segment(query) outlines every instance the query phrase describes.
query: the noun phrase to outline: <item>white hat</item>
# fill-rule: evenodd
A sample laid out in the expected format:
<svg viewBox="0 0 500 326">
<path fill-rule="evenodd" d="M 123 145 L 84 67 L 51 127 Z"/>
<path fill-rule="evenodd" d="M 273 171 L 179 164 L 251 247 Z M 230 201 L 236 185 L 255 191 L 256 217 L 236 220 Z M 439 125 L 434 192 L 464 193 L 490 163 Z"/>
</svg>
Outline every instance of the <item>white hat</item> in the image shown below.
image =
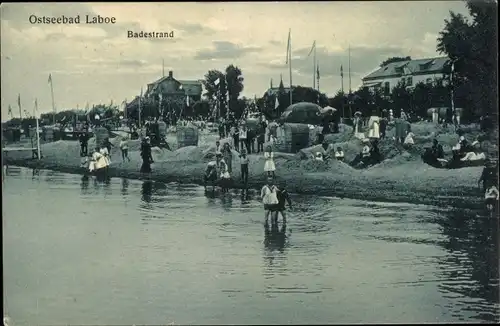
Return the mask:
<svg viewBox="0 0 500 326">
<path fill-rule="evenodd" d="M 459 141 L 464 141 L 465 139 L 465 137 L 464 136 L 460 136 Z"/>
</svg>

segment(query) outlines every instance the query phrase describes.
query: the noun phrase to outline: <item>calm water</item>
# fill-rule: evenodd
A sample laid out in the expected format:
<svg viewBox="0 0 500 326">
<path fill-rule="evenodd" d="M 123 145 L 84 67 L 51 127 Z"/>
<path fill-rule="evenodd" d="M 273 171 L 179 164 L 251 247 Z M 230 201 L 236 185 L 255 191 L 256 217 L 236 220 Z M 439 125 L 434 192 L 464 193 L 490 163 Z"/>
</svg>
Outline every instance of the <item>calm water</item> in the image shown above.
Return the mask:
<svg viewBox="0 0 500 326">
<path fill-rule="evenodd" d="M 294 196 L 295 205 L 286 228 L 264 232 L 262 206 L 255 198 L 242 198 L 238 193 L 209 196 L 198 186 L 153 183 L 114 178 L 108 185 L 82 181 L 81 176 L 44 171 L 33 177 L 32 170 L 10 167 L 3 183 L 3 209 L 4 309 L 15 325 L 108 324 L 181 324 L 350 323 L 479 321 L 492 322 L 499 320 L 498 259 L 498 221 L 477 216 L 475 212 L 455 212 L 451 209 L 407 204 L 389 204 L 323 197 Z"/>
</svg>

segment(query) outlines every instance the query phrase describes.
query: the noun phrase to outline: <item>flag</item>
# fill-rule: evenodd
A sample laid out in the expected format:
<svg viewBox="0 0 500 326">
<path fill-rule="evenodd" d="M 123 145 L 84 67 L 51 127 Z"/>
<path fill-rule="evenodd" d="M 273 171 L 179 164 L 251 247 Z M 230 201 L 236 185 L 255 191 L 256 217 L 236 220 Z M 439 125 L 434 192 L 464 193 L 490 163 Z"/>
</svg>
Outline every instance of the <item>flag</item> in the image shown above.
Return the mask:
<svg viewBox="0 0 500 326">
<path fill-rule="evenodd" d="M 317 67 L 317 79 L 319 80 L 320 79 L 319 64 L 318 62 Z"/>
<path fill-rule="evenodd" d="M 291 29 L 289 29 L 289 33 L 288 37 L 287 48 L 286 60 L 286 64 L 288 64 L 289 57 L 291 53 Z"/>
<path fill-rule="evenodd" d="M 51 84 L 52 83 L 52 79 L 51 74 L 49 74 L 48 83 Z"/>
<path fill-rule="evenodd" d="M 316 41 L 314 41 L 311 49 L 307 57 L 309 57 L 313 51 L 316 47 Z"/>
<path fill-rule="evenodd" d="M 270 87 L 272 90 L 273 86 L 273 82 L 271 77 L 270 82 Z"/>
<path fill-rule="evenodd" d="M 12 115 L 12 108 L 10 104 L 8 107 L 8 115 Z"/>
<path fill-rule="evenodd" d="M 220 78 L 217 78 L 214 82 L 215 85 L 218 86 L 220 82 Z"/>
<path fill-rule="evenodd" d="M 21 103 L 20 94 L 18 94 L 18 107 L 21 108 Z"/>
<path fill-rule="evenodd" d="M 340 71 L 340 75 L 343 79 L 343 67 L 341 64 Z"/>
<path fill-rule="evenodd" d="M 35 99 L 35 105 L 34 109 L 35 115 L 35 117 L 38 110 L 38 106 L 37 99 Z"/>
<path fill-rule="evenodd" d="M 455 71 L 454 67 L 454 63 L 455 65 L 454 61 L 452 61 L 451 68 L 450 78 L 450 82 L 453 82 L 453 79 L 454 69 Z"/>
<path fill-rule="evenodd" d="M 190 103 L 190 99 L 188 95 L 186 95 L 186 104 L 189 108 Z"/>
<path fill-rule="evenodd" d="M 277 98 L 276 96 L 275 104 L 275 108 L 276 110 L 279 106 L 278 96 Z"/>
</svg>

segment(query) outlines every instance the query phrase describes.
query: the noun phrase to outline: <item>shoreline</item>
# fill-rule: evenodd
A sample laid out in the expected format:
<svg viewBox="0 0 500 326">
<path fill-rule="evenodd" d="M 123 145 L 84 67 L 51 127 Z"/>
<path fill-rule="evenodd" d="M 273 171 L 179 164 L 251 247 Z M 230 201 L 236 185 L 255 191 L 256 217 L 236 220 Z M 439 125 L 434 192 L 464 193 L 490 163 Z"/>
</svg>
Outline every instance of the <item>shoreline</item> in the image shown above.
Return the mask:
<svg viewBox="0 0 500 326">
<path fill-rule="evenodd" d="M 335 162 L 326 167 L 314 162 L 285 157 L 275 159 L 277 167 L 276 182 L 279 186 L 286 183 L 286 189 L 291 193 L 386 202 L 400 202 L 438 206 L 453 206 L 457 208 L 480 208 L 483 204 L 481 193 L 477 187 L 477 179 L 481 172 L 481 167 L 460 169 L 467 174 L 456 173 L 457 170 L 438 170 L 417 161 L 408 161 L 397 166 L 386 168 L 377 166 L 364 170 L 354 170 L 343 163 Z M 112 162 L 108 174 L 112 178 L 123 178 L 154 181 L 168 183 L 174 182 L 196 184 L 203 186 L 203 175 L 207 163 L 196 160 L 155 160 L 150 178 L 144 177 L 139 171 L 140 161 L 131 156 L 132 161 L 124 163 Z M 3 165 L 50 170 L 66 173 L 83 175 L 85 170 L 79 165 L 79 158 L 70 160 L 61 160 L 54 157 L 45 157 L 38 161 L 30 158 L 12 158 L 3 156 Z M 266 175 L 257 171 L 263 171 L 263 160 L 257 159 L 250 167 L 250 175 L 247 188 L 259 190 L 266 181 Z M 233 163 L 233 189 L 243 189 L 243 184 L 239 179 L 239 166 Z M 308 163 L 308 168 L 303 167 Z"/>
</svg>

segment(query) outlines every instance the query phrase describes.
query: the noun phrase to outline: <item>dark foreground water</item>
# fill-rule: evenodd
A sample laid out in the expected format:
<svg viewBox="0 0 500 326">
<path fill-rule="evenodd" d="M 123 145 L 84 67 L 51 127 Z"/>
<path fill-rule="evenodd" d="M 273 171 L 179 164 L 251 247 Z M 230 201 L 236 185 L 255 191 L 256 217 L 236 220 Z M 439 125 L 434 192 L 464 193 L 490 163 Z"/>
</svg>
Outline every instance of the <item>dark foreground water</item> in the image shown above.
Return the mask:
<svg viewBox="0 0 500 326">
<path fill-rule="evenodd" d="M 15 325 L 108 324 L 178 324 L 351 323 L 481 321 L 490 322 L 499 321 L 498 258 L 498 221 L 477 216 L 477 212 L 471 212 L 409 204 L 389 204 L 323 197 L 294 196 L 295 205 L 286 228 L 265 232 L 261 204 L 254 198 L 242 198 L 238 193 L 209 196 L 198 186 L 153 183 L 114 178 L 107 185 L 83 180 L 81 176 L 44 171 L 34 177 L 31 170 L 10 167 L 3 183 L 3 226 L 4 310 Z"/>
</svg>

